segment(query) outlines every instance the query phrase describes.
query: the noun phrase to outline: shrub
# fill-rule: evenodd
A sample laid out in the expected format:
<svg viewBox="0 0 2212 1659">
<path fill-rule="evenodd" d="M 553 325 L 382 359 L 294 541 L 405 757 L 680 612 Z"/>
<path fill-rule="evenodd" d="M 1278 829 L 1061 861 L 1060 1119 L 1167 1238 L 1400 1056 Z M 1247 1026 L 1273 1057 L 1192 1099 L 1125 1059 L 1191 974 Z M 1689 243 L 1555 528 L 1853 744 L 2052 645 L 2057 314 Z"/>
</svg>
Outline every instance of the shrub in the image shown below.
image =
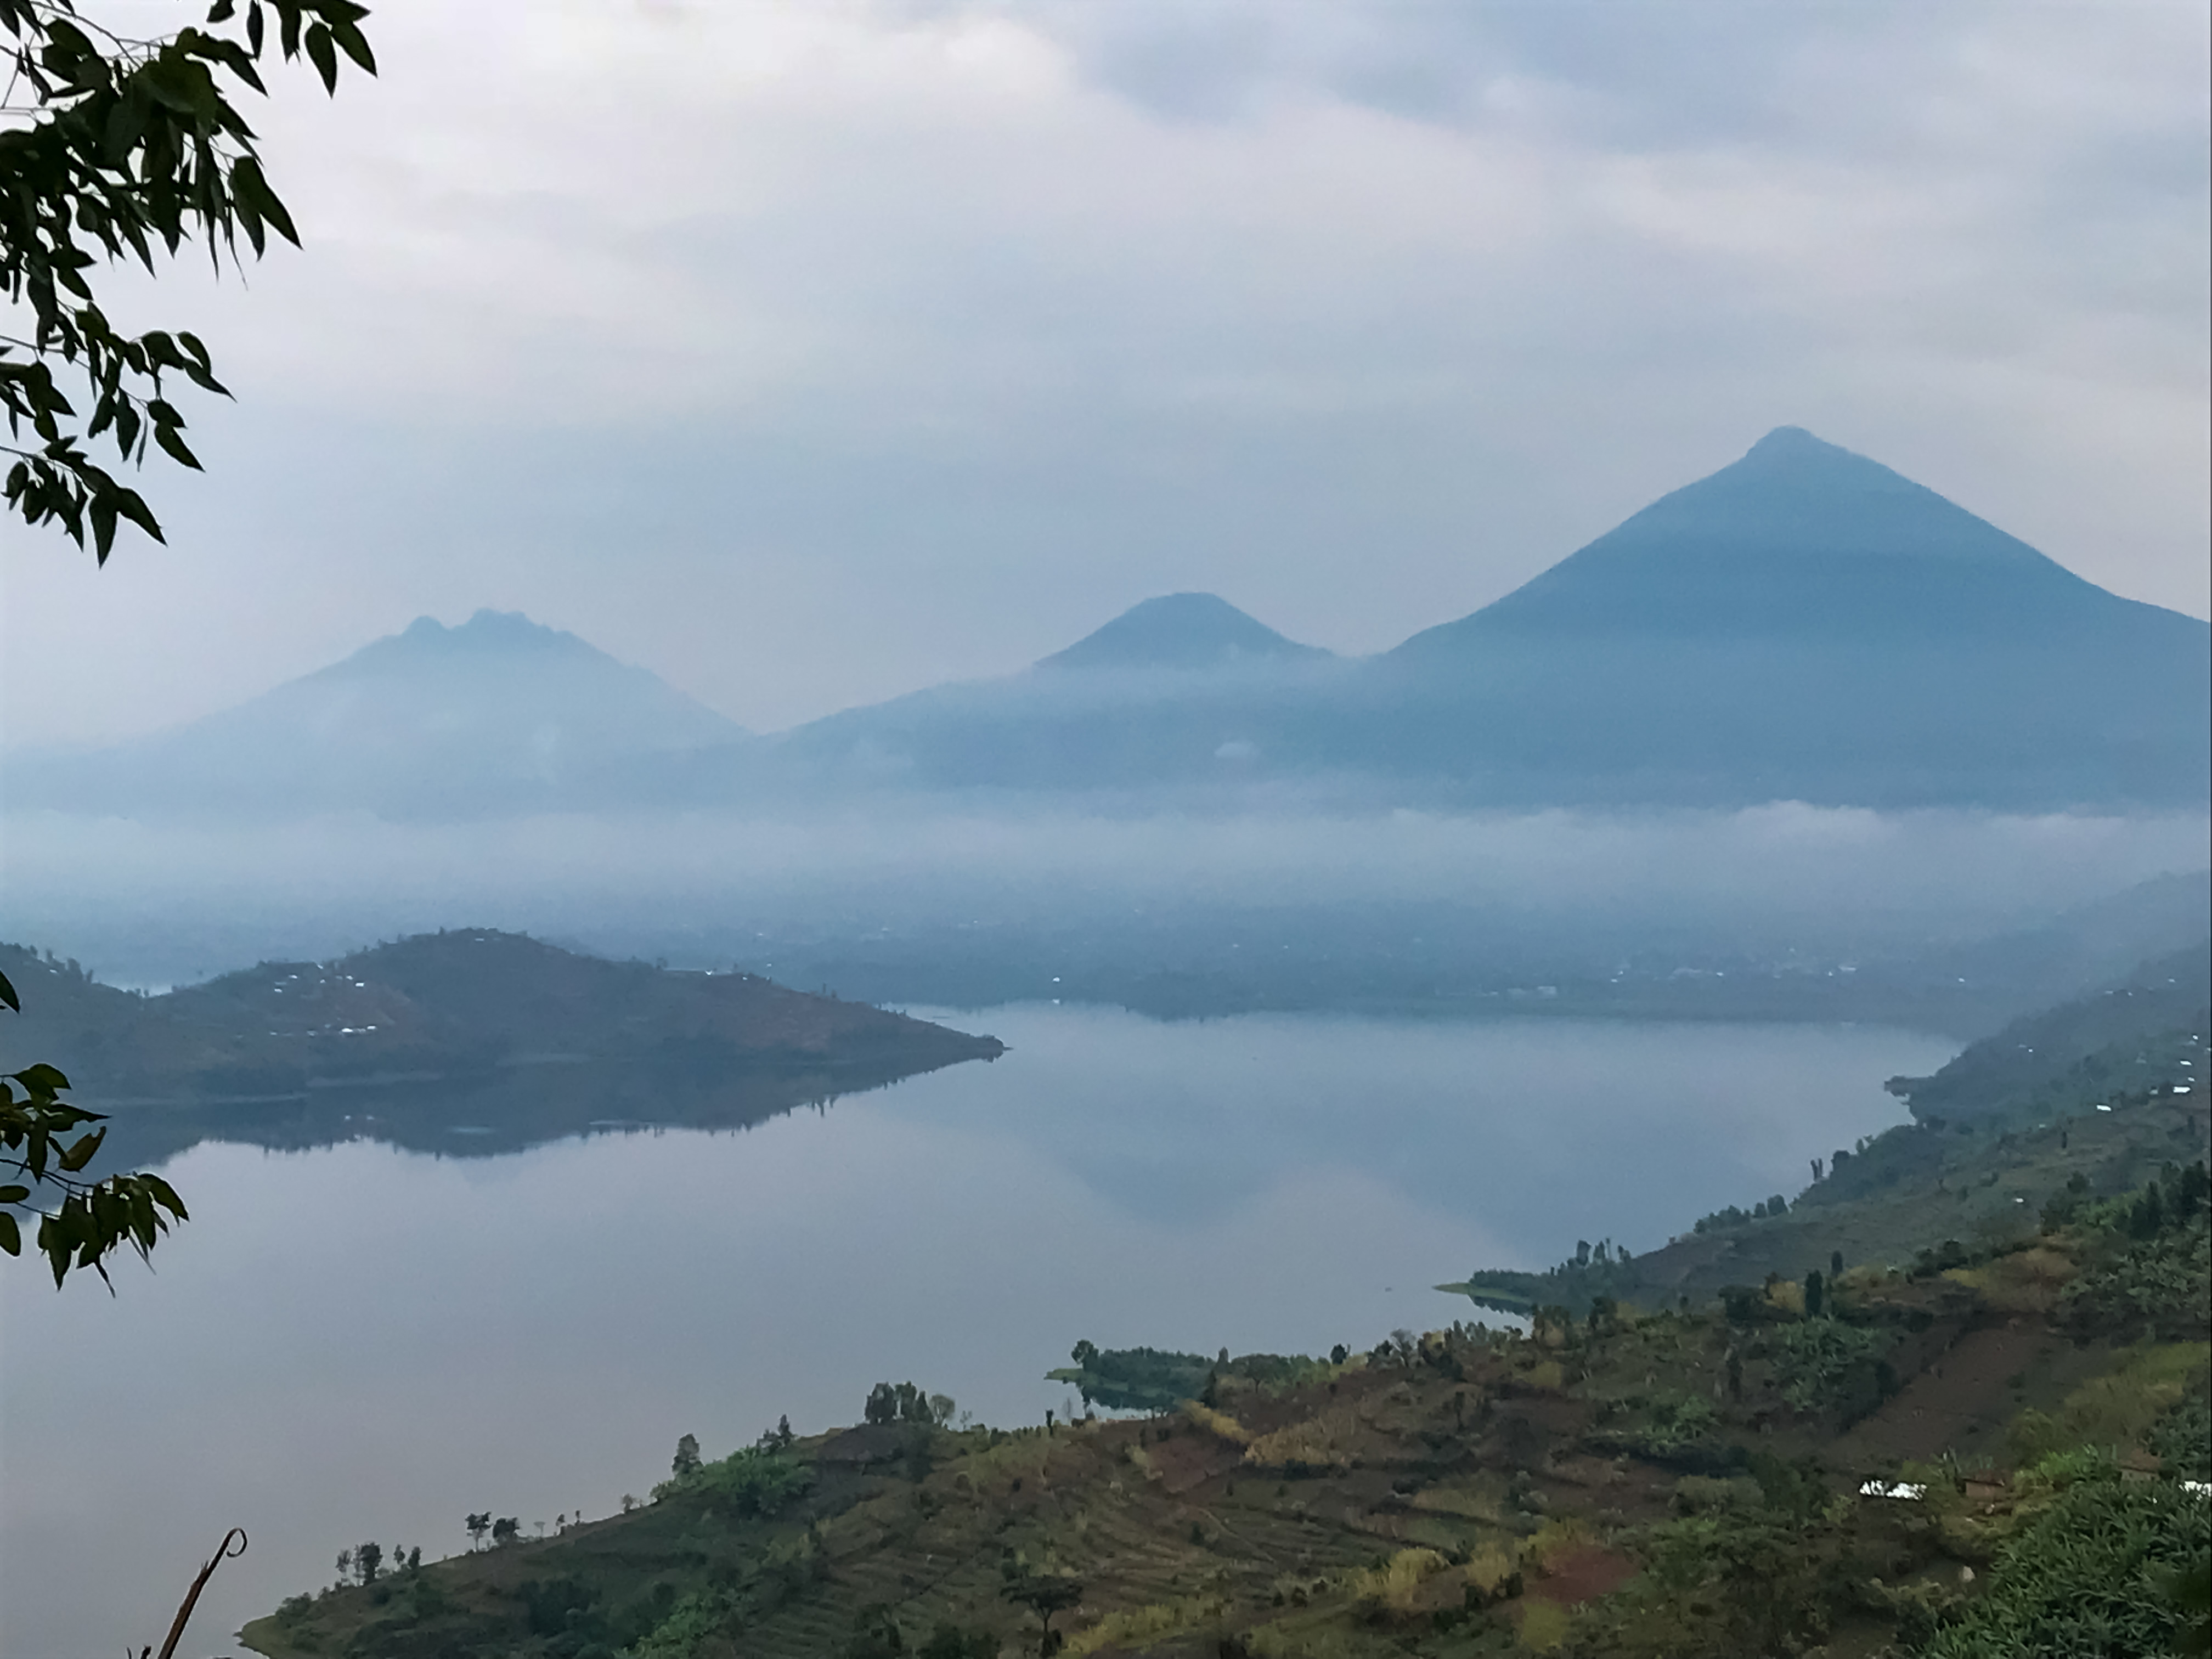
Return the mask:
<svg viewBox="0 0 2212 1659">
<path fill-rule="evenodd" d="M 1998 1550 L 1985 1591 L 1922 1649 L 1923 1659 L 2013 1659 L 2019 1655 L 2153 1655 L 2173 1652 L 2185 1615 L 2172 1590 L 2173 1575 L 2212 1546 L 2212 1506 L 2166 1482 L 2131 1483 L 2099 1460 L 2070 1460 L 2060 1468 L 2050 1459 L 2039 1473 L 2064 1482 L 2063 1489 L 2040 1517 Z"/>
<path fill-rule="evenodd" d="M 1532 1652 L 1547 1653 L 1559 1650 L 1572 1634 L 1573 1616 L 1556 1603 L 1540 1600 L 1525 1601 L 1518 1633 L 1520 1645 Z"/>
<path fill-rule="evenodd" d="M 2149 1334 L 2172 1339 L 2185 1338 L 2203 1331 L 2204 1308 L 2212 1298 L 2212 1237 L 2201 1214 L 2189 1226 L 2169 1230 L 2113 1251 L 2066 1286 L 2059 1297 L 2058 1317 L 2081 1335 Z"/>
<path fill-rule="evenodd" d="M 1768 1340 L 1784 1400 L 1796 1411 L 1807 1413 L 1838 1411 L 1850 1414 L 1873 1408 L 1882 1394 L 1875 1367 L 1890 1344 L 1886 1334 L 1831 1321 L 1810 1321 L 1780 1328 Z"/>
<path fill-rule="evenodd" d="M 1764 1500 L 1758 1483 L 1748 1477 L 1720 1478 L 1692 1474 L 1678 1479 L 1672 1492 L 1672 1505 L 1677 1514 L 1690 1515 L 1725 1510 L 1755 1508 Z"/>
<path fill-rule="evenodd" d="M 2160 1458 L 2162 1471 L 2170 1478 L 2212 1481 L 2212 1408 L 2201 1385 L 2174 1405 L 2153 1429 L 2148 1441 L 2150 1449 Z"/>
<path fill-rule="evenodd" d="M 1416 1547 L 1401 1550 L 1379 1566 L 1356 1575 L 1349 1586 L 1353 1601 L 1371 1619 L 1383 1614 L 1398 1615 L 1407 1612 L 1422 1583 L 1449 1565 L 1443 1555 L 1429 1548 Z"/>
<path fill-rule="evenodd" d="M 1660 1457 L 1705 1440 L 1718 1425 L 1718 1414 L 1711 1401 L 1699 1395 L 1668 1393 L 1659 1395 L 1651 1404 L 1648 1425 L 1633 1441 L 1637 1449 Z"/>
<path fill-rule="evenodd" d="M 1250 1446 L 1254 1438 L 1253 1434 L 1232 1417 L 1194 1400 L 1184 1407 L 1184 1414 L 1190 1422 L 1222 1439 L 1241 1447 Z"/>
</svg>

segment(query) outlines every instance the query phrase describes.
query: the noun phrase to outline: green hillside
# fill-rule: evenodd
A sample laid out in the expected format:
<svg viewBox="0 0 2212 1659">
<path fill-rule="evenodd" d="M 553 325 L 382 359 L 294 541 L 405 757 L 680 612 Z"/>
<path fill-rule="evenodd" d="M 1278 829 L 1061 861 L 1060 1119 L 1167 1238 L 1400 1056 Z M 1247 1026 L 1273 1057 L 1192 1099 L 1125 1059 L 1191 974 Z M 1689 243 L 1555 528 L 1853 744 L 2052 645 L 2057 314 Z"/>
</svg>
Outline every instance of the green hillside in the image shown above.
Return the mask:
<svg viewBox="0 0 2212 1659">
<path fill-rule="evenodd" d="M 270 1659 L 775 1659 L 1134 1653 L 1202 1658 L 1550 1653 L 1616 1659 L 1818 1654 L 1988 1659 L 2019 1654 L 2168 1655 L 2201 1630 L 2212 1480 L 2212 1261 L 2204 1097 L 2172 1091 L 2038 1127 L 1906 1126 L 1853 1152 L 1796 1200 L 1708 1221 L 1644 1257 L 1594 1247 L 1552 1275 L 1477 1275 L 1471 1294 L 1531 1313 L 1524 1329 L 1467 1322 L 1320 1358 L 1076 1350 L 1065 1376 L 1093 1401 L 1145 1414 L 956 1432 L 922 1389 L 878 1386 L 859 1427 L 800 1441 L 775 1432 L 716 1462 L 690 1457 L 635 1510 L 294 1598 L 245 1634 Z"/>
<path fill-rule="evenodd" d="M 725 1127 L 965 1060 L 996 1058 L 1004 1045 L 859 1003 L 793 991 L 753 975 L 671 971 L 640 962 L 615 963 L 496 930 L 469 929 L 415 936 L 329 961 L 270 963 L 150 997 L 96 983 L 76 963 L 0 945 L 0 967 L 21 991 L 25 1011 L 9 1028 L 12 1051 L 61 1067 L 79 1103 L 111 1115 L 110 1156 L 150 1162 L 207 1138 L 296 1147 L 369 1133 L 404 1145 L 481 1154 L 638 1120 Z"/>
</svg>

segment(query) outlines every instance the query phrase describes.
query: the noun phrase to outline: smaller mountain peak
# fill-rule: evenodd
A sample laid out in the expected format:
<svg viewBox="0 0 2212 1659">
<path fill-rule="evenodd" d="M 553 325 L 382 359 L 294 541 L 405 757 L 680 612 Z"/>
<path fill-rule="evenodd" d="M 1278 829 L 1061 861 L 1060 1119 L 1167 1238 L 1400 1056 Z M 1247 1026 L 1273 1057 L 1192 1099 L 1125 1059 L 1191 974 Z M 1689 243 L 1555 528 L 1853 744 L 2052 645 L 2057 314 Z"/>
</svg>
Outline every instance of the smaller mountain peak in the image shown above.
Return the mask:
<svg viewBox="0 0 2212 1659">
<path fill-rule="evenodd" d="M 1257 660 L 1282 660 L 1324 657 L 1327 652 L 1286 639 L 1215 594 L 1183 592 L 1146 599 L 1069 647 L 1043 659 L 1040 665 L 1058 668 L 1206 669 Z"/>
<path fill-rule="evenodd" d="M 1772 429 L 1759 440 L 1747 453 L 1746 458 L 1778 459 L 1850 453 L 1820 439 L 1806 428 L 1792 425 L 1784 425 Z"/>
</svg>

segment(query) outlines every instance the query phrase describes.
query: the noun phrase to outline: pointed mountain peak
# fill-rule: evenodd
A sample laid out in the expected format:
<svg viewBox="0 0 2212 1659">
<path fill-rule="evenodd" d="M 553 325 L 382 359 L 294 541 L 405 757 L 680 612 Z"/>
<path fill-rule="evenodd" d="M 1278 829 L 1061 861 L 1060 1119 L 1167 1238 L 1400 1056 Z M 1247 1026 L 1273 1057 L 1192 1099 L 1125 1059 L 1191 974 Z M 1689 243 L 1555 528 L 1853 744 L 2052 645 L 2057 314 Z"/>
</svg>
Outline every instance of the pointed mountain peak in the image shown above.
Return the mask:
<svg viewBox="0 0 2212 1659">
<path fill-rule="evenodd" d="M 1830 454 L 1847 455 L 1850 453 L 1820 439 L 1805 428 L 1785 424 L 1770 431 L 1748 450 L 1745 459 L 1759 458 L 1771 459 Z"/>
<path fill-rule="evenodd" d="M 1478 636 L 1595 635 L 1780 640 L 2051 637 L 2083 629 L 2122 604 L 2023 543 L 1891 468 L 1792 426 L 1771 430 L 1736 462 L 1664 496 L 1481 612 L 1408 641 L 1413 654 L 1458 649 Z"/>
<path fill-rule="evenodd" d="M 1257 663 L 1318 659 L 1330 654 L 1321 648 L 1297 643 L 1268 628 L 1214 594 L 1186 592 L 1148 598 L 1068 648 L 1042 659 L 1038 667 L 1058 669 L 1146 669 L 1203 670 Z"/>
<path fill-rule="evenodd" d="M 1728 480 L 1740 488 L 1751 483 L 1769 490 L 1874 492 L 1916 495 L 1954 511 L 1948 501 L 1896 471 L 1851 450 L 1824 440 L 1802 427 L 1780 426 L 1767 433 L 1735 463 L 1688 489 L 1698 491 Z"/>
</svg>

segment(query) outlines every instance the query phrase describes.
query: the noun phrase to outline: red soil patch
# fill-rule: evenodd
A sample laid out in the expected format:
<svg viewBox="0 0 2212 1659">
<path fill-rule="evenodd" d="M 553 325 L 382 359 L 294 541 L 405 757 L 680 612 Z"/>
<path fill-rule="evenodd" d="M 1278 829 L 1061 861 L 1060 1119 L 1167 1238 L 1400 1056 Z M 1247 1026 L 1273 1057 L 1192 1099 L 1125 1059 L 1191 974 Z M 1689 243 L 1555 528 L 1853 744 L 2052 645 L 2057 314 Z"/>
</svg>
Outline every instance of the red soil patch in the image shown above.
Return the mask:
<svg viewBox="0 0 2212 1659">
<path fill-rule="evenodd" d="M 1164 1443 L 1156 1442 L 1145 1447 L 1151 1469 L 1167 1494 L 1179 1495 L 1218 1476 L 1236 1470 L 1241 1465 L 1243 1449 L 1209 1434 L 1187 1429 Z"/>
<path fill-rule="evenodd" d="M 1835 1449 L 1846 1467 L 1898 1459 L 1929 1460 L 2012 1415 L 2007 1378 L 2028 1370 L 2051 1340 L 2042 1322 L 2020 1320 L 2002 1327 L 1971 1332 L 1936 1357 L 1897 1395 L 1842 1438 Z"/>
<path fill-rule="evenodd" d="M 1636 1573 L 1635 1563 L 1620 1553 L 1595 1546 L 1583 1546 L 1553 1558 L 1543 1572 L 1526 1585 L 1527 1595 L 1571 1607 L 1615 1591 Z"/>
</svg>

